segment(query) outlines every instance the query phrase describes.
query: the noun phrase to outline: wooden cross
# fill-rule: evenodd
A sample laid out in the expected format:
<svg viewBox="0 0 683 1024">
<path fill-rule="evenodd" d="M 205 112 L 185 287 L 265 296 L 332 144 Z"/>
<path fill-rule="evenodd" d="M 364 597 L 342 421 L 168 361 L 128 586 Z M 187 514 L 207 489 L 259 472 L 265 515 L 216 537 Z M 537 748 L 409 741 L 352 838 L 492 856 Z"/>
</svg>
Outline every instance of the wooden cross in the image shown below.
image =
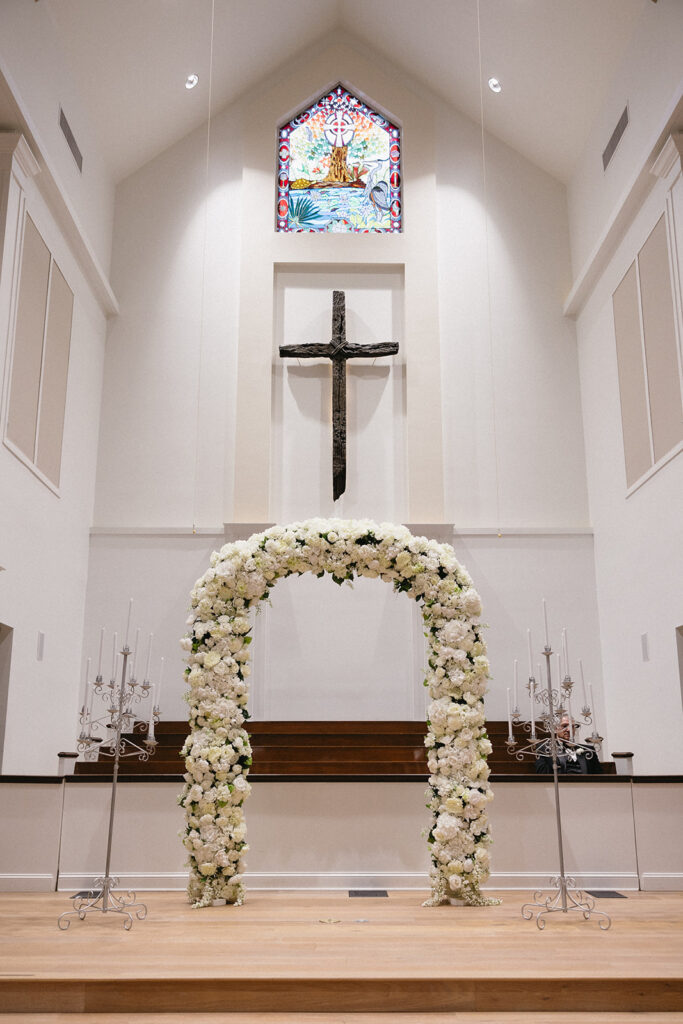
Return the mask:
<svg viewBox="0 0 683 1024">
<path fill-rule="evenodd" d="M 328 358 L 332 361 L 333 373 L 332 411 L 333 423 L 333 498 L 335 502 L 346 489 L 346 361 L 351 358 L 372 358 L 398 353 L 399 345 L 393 342 L 362 345 L 346 342 L 346 331 L 345 292 L 334 290 L 333 295 L 332 320 L 332 337 L 329 343 L 314 343 L 302 345 L 284 345 L 279 347 L 280 357 L 315 358 Z"/>
</svg>

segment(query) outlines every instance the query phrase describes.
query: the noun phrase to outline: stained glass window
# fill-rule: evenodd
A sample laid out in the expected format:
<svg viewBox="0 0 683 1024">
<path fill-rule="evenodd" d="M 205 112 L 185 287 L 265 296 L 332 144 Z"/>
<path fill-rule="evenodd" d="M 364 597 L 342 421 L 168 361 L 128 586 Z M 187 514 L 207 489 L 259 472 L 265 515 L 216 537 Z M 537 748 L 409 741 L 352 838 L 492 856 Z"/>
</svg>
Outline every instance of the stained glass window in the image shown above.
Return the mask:
<svg viewBox="0 0 683 1024">
<path fill-rule="evenodd" d="M 279 130 L 277 230 L 288 232 L 400 232 L 402 227 L 401 190 L 401 142 L 400 129 L 339 84 Z"/>
</svg>

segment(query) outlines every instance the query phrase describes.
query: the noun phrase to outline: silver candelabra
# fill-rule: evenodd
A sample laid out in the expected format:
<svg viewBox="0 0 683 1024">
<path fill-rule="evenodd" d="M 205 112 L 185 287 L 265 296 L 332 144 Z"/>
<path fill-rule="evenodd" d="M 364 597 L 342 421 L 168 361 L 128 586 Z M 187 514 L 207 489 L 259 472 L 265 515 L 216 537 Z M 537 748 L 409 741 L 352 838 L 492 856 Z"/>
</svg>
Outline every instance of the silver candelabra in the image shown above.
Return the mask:
<svg viewBox="0 0 683 1024">
<path fill-rule="evenodd" d="M 135 659 L 134 654 L 130 672 L 123 691 L 123 703 L 120 702 L 121 690 L 117 692 L 116 657 L 113 664 L 111 678 L 105 683 L 100 670 L 90 685 L 86 677 L 86 699 L 81 708 L 79 719 L 80 731 L 77 743 L 78 752 L 84 754 L 84 761 L 95 761 L 103 757 L 115 758 L 118 749 L 118 757 L 135 757 L 145 762 L 156 747 L 155 727 L 160 717 L 159 706 L 154 701 L 155 689 L 148 677 L 139 683 L 135 674 Z M 138 713 L 138 706 L 150 694 L 153 703 L 148 715 L 147 736 L 142 746 L 134 742 L 130 734 L 144 728 L 144 722 Z M 95 715 L 93 705 L 95 696 L 104 698 L 109 704 L 100 715 Z M 119 732 L 128 734 L 117 744 L 116 739 L 119 716 L 121 728 Z M 104 739 L 94 733 L 98 731 L 110 731 L 110 738 Z M 132 653 L 127 646 L 118 654 L 128 651 L 127 658 Z M 89 676 L 90 658 L 86 675 Z"/>
<path fill-rule="evenodd" d="M 92 912 L 120 914 L 124 916 L 124 928 L 129 931 L 133 923 L 132 910 L 140 921 L 148 914 L 146 905 L 138 901 L 133 891 L 116 892 L 120 881 L 110 873 L 112 843 L 119 765 L 121 758 L 136 757 L 142 761 L 147 761 L 157 746 L 154 730 L 155 723 L 159 721 L 159 706 L 154 703 L 150 711 L 148 731 L 142 746 L 123 733 L 134 731 L 137 720 L 134 709 L 151 690 L 154 702 L 154 688 L 147 677 L 139 685 L 134 675 L 136 659 L 133 655 L 131 674 L 128 678 L 128 663 L 132 653 L 126 640 L 122 649 L 118 653 L 121 657 L 120 680 L 117 680 L 117 669 L 116 635 L 114 635 L 114 655 L 111 678 L 105 686 L 100 669 L 91 685 L 89 696 L 86 684 L 86 699 L 80 713 L 81 730 L 78 742 L 78 750 L 91 760 L 99 756 L 113 757 L 113 768 L 105 870 L 103 875 L 95 878 L 89 891 L 77 894 L 73 899 L 73 909 L 60 915 L 57 926 L 64 931 L 69 927 L 71 917 L 76 916 L 83 921 Z M 94 694 L 106 695 L 108 689 L 110 704 L 105 714 L 99 717 L 94 716 L 92 707 Z M 111 739 L 103 742 L 102 738 L 93 735 L 93 726 L 105 727 L 112 731 Z M 149 673 L 149 659 L 145 676 Z"/>
<path fill-rule="evenodd" d="M 599 918 L 599 927 L 605 931 L 611 926 L 611 918 L 605 913 L 595 909 L 595 900 L 577 888 L 575 879 L 565 873 L 558 773 L 558 756 L 560 749 L 558 730 L 564 717 L 569 717 L 571 739 L 561 739 L 562 746 L 571 753 L 581 750 L 581 744 L 574 741 L 571 699 L 574 683 L 566 666 L 564 678 L 555 689 L 552 684 L 551 656 L 553 652 L 547 640 L 542 654 L 546 660 L 546 687 L 537 689 L 537 680 L 530 674 L 527 688 L 529 693 L 530 717 L 528 722 L 523 720 L 515 699 L 515 706 L 508 715 L 509 732 L 507 742 L 507 751 L 521 761 L 528 755 L 536 759 L 549 756 L 552 763 L 560 873 L 549 880 L 554 891 L 546 897 L 541 890 L 535 891 L 533 901 L 522 905 L 522 916 L 530 921 L 537 909 L 536 922 L 540 930 L 545 927 L 546 915 L 557 912 L 566 913 L 577 910 L 587 920 L 594 916 Z M 596 756 L 602 740 L 593 724 L 593 732 L 587 741 L 593 749 L 584 752 L 587 758 Z M 513 722 L 529 734 L 528 742 L 520 747 L 513 733 Z M 587 726 L 593 722 L 591 707 L 585 699 L 581 714 Z M 535 709 L 538 701 L 542 707 L 538 724 Z"/>
</svg>

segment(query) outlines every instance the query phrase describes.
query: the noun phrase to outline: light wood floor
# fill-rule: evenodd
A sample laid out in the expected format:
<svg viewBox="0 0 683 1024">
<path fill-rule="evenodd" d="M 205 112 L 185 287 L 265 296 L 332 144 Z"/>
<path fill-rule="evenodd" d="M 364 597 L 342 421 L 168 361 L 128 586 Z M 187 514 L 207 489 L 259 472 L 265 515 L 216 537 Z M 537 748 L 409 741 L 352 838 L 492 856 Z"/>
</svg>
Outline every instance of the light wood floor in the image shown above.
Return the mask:
<svg viewBox="0 0 683 1024">
<path fill-rule="evenodd" d="M 598 900 L 598 906 L 612 915 L 612 928 L 605 932 L 579 915 L 553 915 L 543 933 L 519 914 L 527 893 L 503 893 L 504 905 L 492 908 L 422 908 L 422 893 L 391 892 L 388 899 L 357 899 L 338 892 L 251 892 L 244 906 L 191 910 L 182 893 L 162 892 L 140 894 L 150 908 L 148 918 L 124 933 L 120 917 L 96 915 L 60 933 L 56 916 L 70 906 L 65 894 L 3 894 L 0 898 L 0 1010 L 32 1011 L 36 1021 L 62 1024 L 62 1018 L 39 1011 L 63 1011 L 71 1022 L 84 1010 L 92 1024 L 110 1024 L 98 1011 L 111 1009 L 131 1020 L 141 1010 L 147 1024 L 229 1022 L 291 1024 L 388 1022 L 387 1012 L 402 1024 L 430 1024 L 529 1020 L 531 1012 L 543 1010 L 543 1021 L 623 1021 L 678 1020 L 683 1007 L 683 893 L 631 893 L 626 900 Z M 677 1011 L 676 1016 L 648 1013 L 657 1010 Z M 197 1012 L 235 1010 L 236 1014 Z"/>
</svg>

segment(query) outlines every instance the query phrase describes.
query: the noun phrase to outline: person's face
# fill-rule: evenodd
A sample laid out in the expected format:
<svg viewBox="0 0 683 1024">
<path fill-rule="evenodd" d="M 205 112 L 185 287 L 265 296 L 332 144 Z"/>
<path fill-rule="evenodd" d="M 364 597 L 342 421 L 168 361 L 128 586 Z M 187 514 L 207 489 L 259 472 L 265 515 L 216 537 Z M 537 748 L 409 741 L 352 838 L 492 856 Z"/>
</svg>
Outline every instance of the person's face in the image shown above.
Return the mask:
<svg viewBox="0 0 683 1024">
<path fill-rule="evenodd" d="M 571 738 L 571 733 L 570 722 L 568 716 L 563 716 L 558 725 L 557 732 L 557 737 L 561 739 L 568 740 Z"/>
</svg>

